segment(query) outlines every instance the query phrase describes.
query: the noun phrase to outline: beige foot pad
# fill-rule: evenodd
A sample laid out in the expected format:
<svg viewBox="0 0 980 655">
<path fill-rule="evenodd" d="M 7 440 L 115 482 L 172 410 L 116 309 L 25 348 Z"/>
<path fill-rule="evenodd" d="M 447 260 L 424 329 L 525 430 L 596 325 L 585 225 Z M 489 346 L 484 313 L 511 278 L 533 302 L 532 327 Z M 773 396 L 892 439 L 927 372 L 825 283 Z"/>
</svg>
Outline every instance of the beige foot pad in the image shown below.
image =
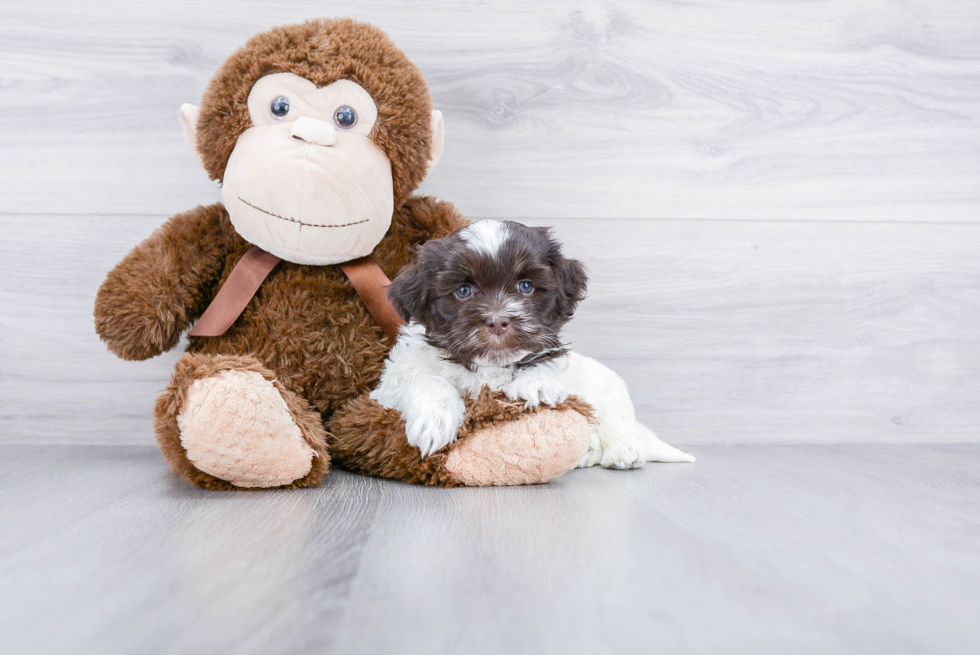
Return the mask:
<svg viewBox="0 0 980 655">
<path fill-rule="evenodd" d="M 576 411 L 544 410 L 475 430 L 447 454 L 445 465 L 448 472 L 462 484 L 473 486 L 534 484 L 550 481 L 575 468 L 587 449 L 591 430 L 587 419 Z"/>
<path fill-rule="evenodd" d="M 288 484 L 308 474 L 312 467 L 314 451 L 305 441 L 282 396 L 272 383 L 256 371 L 224 370 L 211 377 L 195 380 L 188 389 L 185 403 L 177 418 L 181 443 L 191 463 L 201 471 L 241 487 L 276 487 Z"/>
</svg>

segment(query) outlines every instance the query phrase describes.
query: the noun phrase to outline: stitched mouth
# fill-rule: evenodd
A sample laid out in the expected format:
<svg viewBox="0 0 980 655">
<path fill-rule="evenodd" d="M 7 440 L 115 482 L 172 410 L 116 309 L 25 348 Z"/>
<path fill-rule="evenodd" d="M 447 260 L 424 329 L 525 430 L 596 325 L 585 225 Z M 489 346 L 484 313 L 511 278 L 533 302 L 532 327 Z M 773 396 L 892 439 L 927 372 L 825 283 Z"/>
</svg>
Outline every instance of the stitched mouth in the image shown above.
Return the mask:
<svg viewBox="0 0 980 655">
<path fill-rule="evenodd" d="M 369 219 L 344 224 L 330 225 L 323 225 L 306 223 L 290 217 L 286 217 L 275 214 L 250 203 L 239 196 L 238 199 L 245 204 L 265 214 L 276 218 L 282 220 L 299 224 L 306 227 L 323 228 L 336 228 L 352 226 L 368 222 Z"/>
</svg>

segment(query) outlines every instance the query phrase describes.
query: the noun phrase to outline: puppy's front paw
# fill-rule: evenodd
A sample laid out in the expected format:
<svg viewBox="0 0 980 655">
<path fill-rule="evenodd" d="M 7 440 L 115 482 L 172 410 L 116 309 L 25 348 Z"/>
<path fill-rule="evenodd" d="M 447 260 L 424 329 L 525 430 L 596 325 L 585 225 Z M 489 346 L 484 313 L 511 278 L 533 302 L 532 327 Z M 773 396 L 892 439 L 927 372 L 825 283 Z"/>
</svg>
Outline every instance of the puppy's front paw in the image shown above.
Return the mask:
<svg viewBox="0 0 980 655">
<path fill-rule="evenodd" d="M 536 407 L 542 404 L 549 405 L 556 405 L 567 399 L 568 393 L 565 387 L 560 381 L 549 376 L 531 375 L 519 376 L 504 389 L 505 394 L 512 400 L 523 400 L 527 408 Z"/>
<path fill-rule="evenodd" d="M 415 407 L 404 415 L 406 426 L 406 437 L 409 444 L 418 448 L 423 458 L 445 447 L 455 440 L 465 415 L 465 405 L 459 397 L 440 402 L 434 401 Z"/>
</svg>

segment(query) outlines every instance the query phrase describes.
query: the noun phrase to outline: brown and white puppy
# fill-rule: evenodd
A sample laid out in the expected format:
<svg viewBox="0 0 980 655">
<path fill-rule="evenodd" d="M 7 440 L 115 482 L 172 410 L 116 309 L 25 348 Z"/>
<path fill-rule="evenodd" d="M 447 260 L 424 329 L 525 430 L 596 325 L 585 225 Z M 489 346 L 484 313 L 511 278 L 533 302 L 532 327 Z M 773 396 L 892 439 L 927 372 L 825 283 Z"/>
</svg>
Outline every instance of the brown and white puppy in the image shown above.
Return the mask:
<svg viewBox="0 0 980 655">
<path fill-rule="evenodd" d="M 624 381 L 598 361 L 569 351 L 560 332 L 586 294 L 587 276 L 583 264 L 563 256 L 560 245 L 546 228 L 531 228 L 518 223 L 484 220 L 422 245 L 414 263 L 402 269 L 388 289 L 388 297 L 407 323 L 387 359 L 379 385 L 370 395 L 378 404 L 398 410 L 406 422 L 406 439 L 426 456 L 453 442 L 465 415 L 463 396 L 467 391 L 477 394 L 484 384 L 530 406 L 559 404 L 571 393 L 592 404 L 595 414 L 591 450 L 579 466 L 601 465 L 612 468 L 635 468 L 649 461 L 694 461 L 692 457 L 666 444 L 638 422 Z"/>
</svg>

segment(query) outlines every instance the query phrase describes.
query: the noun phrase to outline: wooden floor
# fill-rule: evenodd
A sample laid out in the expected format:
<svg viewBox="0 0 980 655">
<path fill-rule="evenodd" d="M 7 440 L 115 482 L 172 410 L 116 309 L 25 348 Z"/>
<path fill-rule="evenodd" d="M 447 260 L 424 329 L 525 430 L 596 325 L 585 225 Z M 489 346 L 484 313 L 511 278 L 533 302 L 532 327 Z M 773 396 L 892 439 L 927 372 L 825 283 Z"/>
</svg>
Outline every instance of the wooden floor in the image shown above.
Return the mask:
<svg viewBox="0 0 980 655">
<path fill-rule="evenodd" d="M 652 465 L 634 472 L 576 471 L 549 485 L 518 488 L 434 490 L 333 472 L 322 487 L 300 492 L 207 492 L 179 483 L 153 448 L 133 446 L 0 446 L 0 636 L 6 653 L 577 653 L 968 653 L 980 650 L 980 445 L 853 445 L 698 445 L 696 465 Z"/>
</svg>

